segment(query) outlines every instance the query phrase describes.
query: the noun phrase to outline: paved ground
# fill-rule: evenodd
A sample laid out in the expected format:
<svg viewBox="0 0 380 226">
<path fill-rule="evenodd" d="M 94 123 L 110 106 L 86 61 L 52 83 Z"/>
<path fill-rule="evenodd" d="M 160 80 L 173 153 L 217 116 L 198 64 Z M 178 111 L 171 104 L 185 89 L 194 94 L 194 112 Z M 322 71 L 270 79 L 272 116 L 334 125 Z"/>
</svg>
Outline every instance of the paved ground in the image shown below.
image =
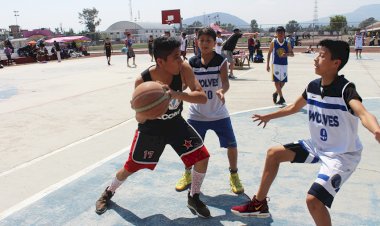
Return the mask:
<svg viewBox="0 0 380 226">
<path fill-rule="evenodd" d="M 243 224 L 268 225 L 312 225 L 312 221 L 307 212 L 304 200 L 305 193 L 313 180 L 317 171 L 317 166 L 299 165 L 283 165 L 281 173 L 272 190 L 270 206 L 273 217 L 265 220 L 245 219 L 232 216 L 229 210 L 230 206 L 245 201 L 247 196 L 236 196 L 228 191 L 228 176 L 225 152 L 217 148 L 215 135 L 211 134 L 206 142 L 213 155 L 203 189 L 204 198 L 211 207 L 213 219 L 204 221 L 194 218 L 185 206 L 186 193 L 175 193 L 173 186 L 183 170 L 177 158 L 168 148 L 155 172 L 142 171 L 121 187 L 114 199 L 113 209 L 100 217 L 93 212 L 94 202 L 116 171 L 125 160 L 136 124 L 129 103 L 135 78 L 140 72 L 151 64 L 147 55 L 137 55 L 138 68 L 127 68 L 125 56 L 115 56 L 112 60 L 113 66 L 107 66 L 104 57 L 64 61 L 59 64 L 55 62 L 9 67 L 0 70 L 0 196 L 0 225 L 122 225 L 126 224 L 149 225 L 169 224 L 178 225 L 198 224 L 209 225 L 239 225 Z M 307 135 L 306 118 L 302 112 L 291 118 L 276 120 L 265 130 L 254 126 L 250 121 L 251 110 L 271 106 L 271 94 L 274 88 L 264 64 L 255 64 L 249 69 L 236 71 L 237 80 L 231 81 L 231 89 L 227 96 L 227 105 L 231 113 L 241 112 L 232 116 L 238 139 L 240 154 L 240 173 L 248 194 L 252 195 L 258 185 L 266 149 L 272 144 L 288 142 Z M 361 127 L 361 135 L 365 148 L 361 164 L 356 172 L 338 195 L 333 206 L 332 215 L 335 225 L 380 225 L 380 219 L 375 212 L 379 207 L 380 190 L 378 185 L 380 169 L 376 162 L 379 158 L 378 147 L 369 133 Z M 343 71 L 347 78 L 355 83 L 362 97 L 380 97 L 380 54 L 368 53 L 360 60 L 351 59 Z M 290 102 L 300 95 L 308 82 L 316 77 L 313 72 L 313 55 L 298 54 L 290 60 L 290 82 L 285 88 L 285 99 Z M 371 98 L 364 103 L 379 118 L 379 99 Z M 274 109 L 262 109 L 269 112 Z"/>
</svg>

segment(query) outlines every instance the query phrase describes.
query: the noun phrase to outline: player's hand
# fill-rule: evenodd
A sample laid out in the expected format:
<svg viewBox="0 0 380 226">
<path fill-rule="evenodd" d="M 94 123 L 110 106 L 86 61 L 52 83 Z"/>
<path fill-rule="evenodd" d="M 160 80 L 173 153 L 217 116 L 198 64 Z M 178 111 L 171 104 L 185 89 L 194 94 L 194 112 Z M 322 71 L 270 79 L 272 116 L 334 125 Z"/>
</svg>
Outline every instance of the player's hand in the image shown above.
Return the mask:
<svg viewBox="0 0 380 226">
<path fill-rule="evenodd" d="M 375 133 L 375 138 L 380 144 L 380 129 L 376 131 L 375 132 L 374 135 Z"/>
<path fill-rule="evenodd" d="M 223 104 L 225 104 L 225 100 L 223 91 L 224 90 L 220 89 L 216 91 L 216 94 L 220 100 L 221 100 Z"/>
<path fill-rule="evenodd" d="M 168 86 L 169 85 L 164 84 L 161 82 L 159 82 L 166 91 L 166 93 L 169 97 L 171 99 L 178 99 L 178 97 L 180 94 L 180 92 L 175 91 Z"/>
<path fill-rule="evenodd" d="M 138 113 L 136 113 L 135 117 L 137 122 L 141 124 L 145 123 L 147 119 L 140 114 Z"/>
<path fill-rule="evenodd" d="M 288 54 L 285 52 L 284 51 L 280 57 L 285 58 L 283 57 L 287 57 Z"/>
<path fill-rule="evenodd" d="M 264 123 L 263 126 L 263 128 L 265 128 L 267 123 L 270 121 L 270 118 L 264 115 L 262 115 L 254 114 L 252 117 L 254 122 L 259 121 L 260 121 L 257 126 L 259 126 L 263 123 Z"/>
<path fill-rule="evenodd" d="M 271 66 L 267 65 L 267 71 L 270 72 L 270 67 Z"/>
</svg>

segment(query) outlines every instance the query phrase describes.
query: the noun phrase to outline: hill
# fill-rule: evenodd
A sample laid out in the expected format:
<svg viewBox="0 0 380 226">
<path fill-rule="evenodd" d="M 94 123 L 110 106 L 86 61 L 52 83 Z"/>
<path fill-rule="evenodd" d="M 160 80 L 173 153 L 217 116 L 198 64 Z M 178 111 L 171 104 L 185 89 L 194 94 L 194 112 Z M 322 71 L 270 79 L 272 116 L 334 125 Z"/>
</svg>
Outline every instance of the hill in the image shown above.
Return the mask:
<svg viewBox="0 0 380 226">
<path fill-rule="evenodd" d="M 183 25 L 190 25 L 194 23 L 196 21 L 198 21 L 205 25 L 209 25 L 211 23 L 215 23 L 216 21 L 220 21 L 222 25 L 223 23 L 229 24 L 228 23 L 235 25 L 237 27 L 245 27 L 249 26 L 249 23 L 233 15 L 226 13 L 218 12 L 214 12 L 216 13 L 206 14 L 202 15 L 184 19 L 183 21 Z"/>
<path fill-rule="evenodd" d="M 377 20 L 380 21 L 380 14 L 379 16 L 380 8 L 380 4 L 370 4 L 372 5 L 367 5 L 359 7 L 359 8 L 352 12 L 344 14 L 335 14 L 338 15 L 342 15 L 346 17 L 348 23 L 350 24 L 357 25 L 364 20 L 373 17 Z M 330 17 L 321 17 L 323 18 L 319 18 L 319 23 L 323 24 L 325 23 L 329 23 L 330 21 Z M 305 22 L 301 22 L 304 23 L 312 23 L 312 21 L 307 21 Z M 336 15 L 332 15 L 330 16 L 334 16 Z"/>
</svg>

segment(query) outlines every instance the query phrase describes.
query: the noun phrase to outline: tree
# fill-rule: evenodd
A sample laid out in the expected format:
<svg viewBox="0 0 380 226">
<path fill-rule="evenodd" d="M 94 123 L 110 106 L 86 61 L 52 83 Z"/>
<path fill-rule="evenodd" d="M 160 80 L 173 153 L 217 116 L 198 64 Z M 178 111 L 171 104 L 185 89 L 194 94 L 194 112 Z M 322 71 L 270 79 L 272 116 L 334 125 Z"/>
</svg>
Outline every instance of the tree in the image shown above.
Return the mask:
<svg viewBox="0 0 380 226">
<path fill-rule="evenodd" d="M 64 35 L 66 36 L 70 36 L 75 35 L 75 33 L 73 29 L 71 28 L 68 29 L 70 30 L 66 32 L 65 30 Z"/>
<path fill-rule="evenodd" d="M 337 31 L 339 37 L 339 33 L 342 29 L 343 28 L 347 26 L 347 21 L 345 16 L 341 15 L 335 15 L 337 16 L 330 17 L 330 27 L 332 31 Z"/>
<path fill-rule="evenodd" d="M 292 20 L 287 23 L 289 24 L 286 24 L 286 30 L 287 32 L 293 34 L 291 33 L 296 32 L 300 30 L 301 28 L 300 24 L 296 21 L 294 20 Z"/>
<path fill-rule="evenodd" d="M 199 21 L 194 21 L 192 25 L 189 25 L 196 28 L 197 26 L 198 28 L 203 26 L 203 24 Z"/>
<path fill-rule="evenodd" d="M 86 8 L 82 10 L 82 13 L 79 13 L 79 17 L 80 21 L 79 23 L 84 24 L 86 24 L 85 25 L 89 32 L 95 32 L 97 25 L 98 27 L 102 19 L 98 18 L 97 20 L 99 11 L 95 8 L 93 7 L 92 9 Z"/>
<path fill-rule="evenodd" d="M 268 31 L 271 32 L 275 32 L 276 30 L 276 28 L 274 27 L 270 27 Z"/>
<path fill-rule="evenodd" d="M 225 24 L 221 24 L 220 27 L 224 29 L 229 31 L 233 31 L 233 30 L 235 27 L 236 26 L 230 23 L 227 24 L 223 23 Z"/>
<path fill-rule="evenodd" d="M 359 24 L 359 28 L 363 29 L 364 28 L 378 21 L 374 18 L 372 17 L 369 18 L 363 21 Z"/>
<path fill-rule="evenodd" d="M 251 27 L 251 32 L 259 32 L 259 29 L 257 21 L 254 19 L 252 21 L 251 19 L 250 29 Z"/>
</svg>

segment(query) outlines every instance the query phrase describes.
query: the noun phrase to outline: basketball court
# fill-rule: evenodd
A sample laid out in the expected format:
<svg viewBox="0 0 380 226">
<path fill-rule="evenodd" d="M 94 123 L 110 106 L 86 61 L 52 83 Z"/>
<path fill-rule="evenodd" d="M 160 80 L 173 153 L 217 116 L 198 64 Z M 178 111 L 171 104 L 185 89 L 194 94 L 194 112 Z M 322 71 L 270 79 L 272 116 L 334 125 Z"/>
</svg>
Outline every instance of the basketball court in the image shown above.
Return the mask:
<svg viewBox="0 0 380 226">
<path fill-rule="evenodd" d="M 230 80 L 231 87 L 226 98 L 238 143 L 239 155 L 239 173 L 247 195 L 236 195 L 229 191 L 227 152 L 219 148 L 217 137 L 208 131 L 205 143 L 211 155 L 208 171 L 202 189 L 202 199 L 210 207 L 212 219 L 200 219 L 191 214 L 187 206 L 187 192 L 178 193 L 173 188 L 183 172 L 183 166 L 179 158 L 171 148 L 167 147 L 155 171 L 143 170 L 130 177 L 118 190 L 113 198 L 110 210 L 100 216 L 95 213 L 95 202 L 127 158 L 129 148 L 136 125 L 129 105 L 135 77 L 150 64 L 149 55 L 136 55 L 137 68 L 127 68 L 125 56 L 113 56 L 110 68 L 106 64 L 105 57 L 63 61 L 59 64 L 54 62 L 5 68 L 0 75 L 0 141 L 3 145 L 0 150 L 2 157 L 0 161 L 0 225 L 314 225 L 305 203 L 306 194 L 317 174 L 320 165 L 283 163 L 269 194 L 269 206 L 272 216 L 266 219 L 244 218 L 233 215 L 230 211 L 231 206 L 246 202 L 258 188 L 267 148 L 271 146 L 290 142 L 309 137 L 307 124 L 308 116 L 302 111 L 292 116 L 271 121 L 265 129 L 256 126 L 250 118 L 253 113 L 264 113 L 276 110 L 271 101 L 273 87 L 269 73 L 265 72 L 265 64 L 255 64 L 248 70 L 236 71 L 237 80 Z M 360 125 L 359 134 L 364 146 L 362 158 L 357 170 L 339 192 L 330 211 L 334 225 L 380 225 L 380 217 L 377 213 L 380 201 L 380 188 L 379 145 L 368 131 Z M 353 55 L 342 73 L 356 84 L 359 94 L 365 99 L 364 104 L 371 113 L 380 119 L 380 54 L 363 54 L 367 60 L 355 60 Z M 308 82 L 314 78 L 312 57 L 305 54 L 297 54 L 289 63 L 290 80 L 284 91 L 286 100 L 290 103 L 302 93 Z M 182 116 L 188 115 L 186 109 Z"/>
</svg>

